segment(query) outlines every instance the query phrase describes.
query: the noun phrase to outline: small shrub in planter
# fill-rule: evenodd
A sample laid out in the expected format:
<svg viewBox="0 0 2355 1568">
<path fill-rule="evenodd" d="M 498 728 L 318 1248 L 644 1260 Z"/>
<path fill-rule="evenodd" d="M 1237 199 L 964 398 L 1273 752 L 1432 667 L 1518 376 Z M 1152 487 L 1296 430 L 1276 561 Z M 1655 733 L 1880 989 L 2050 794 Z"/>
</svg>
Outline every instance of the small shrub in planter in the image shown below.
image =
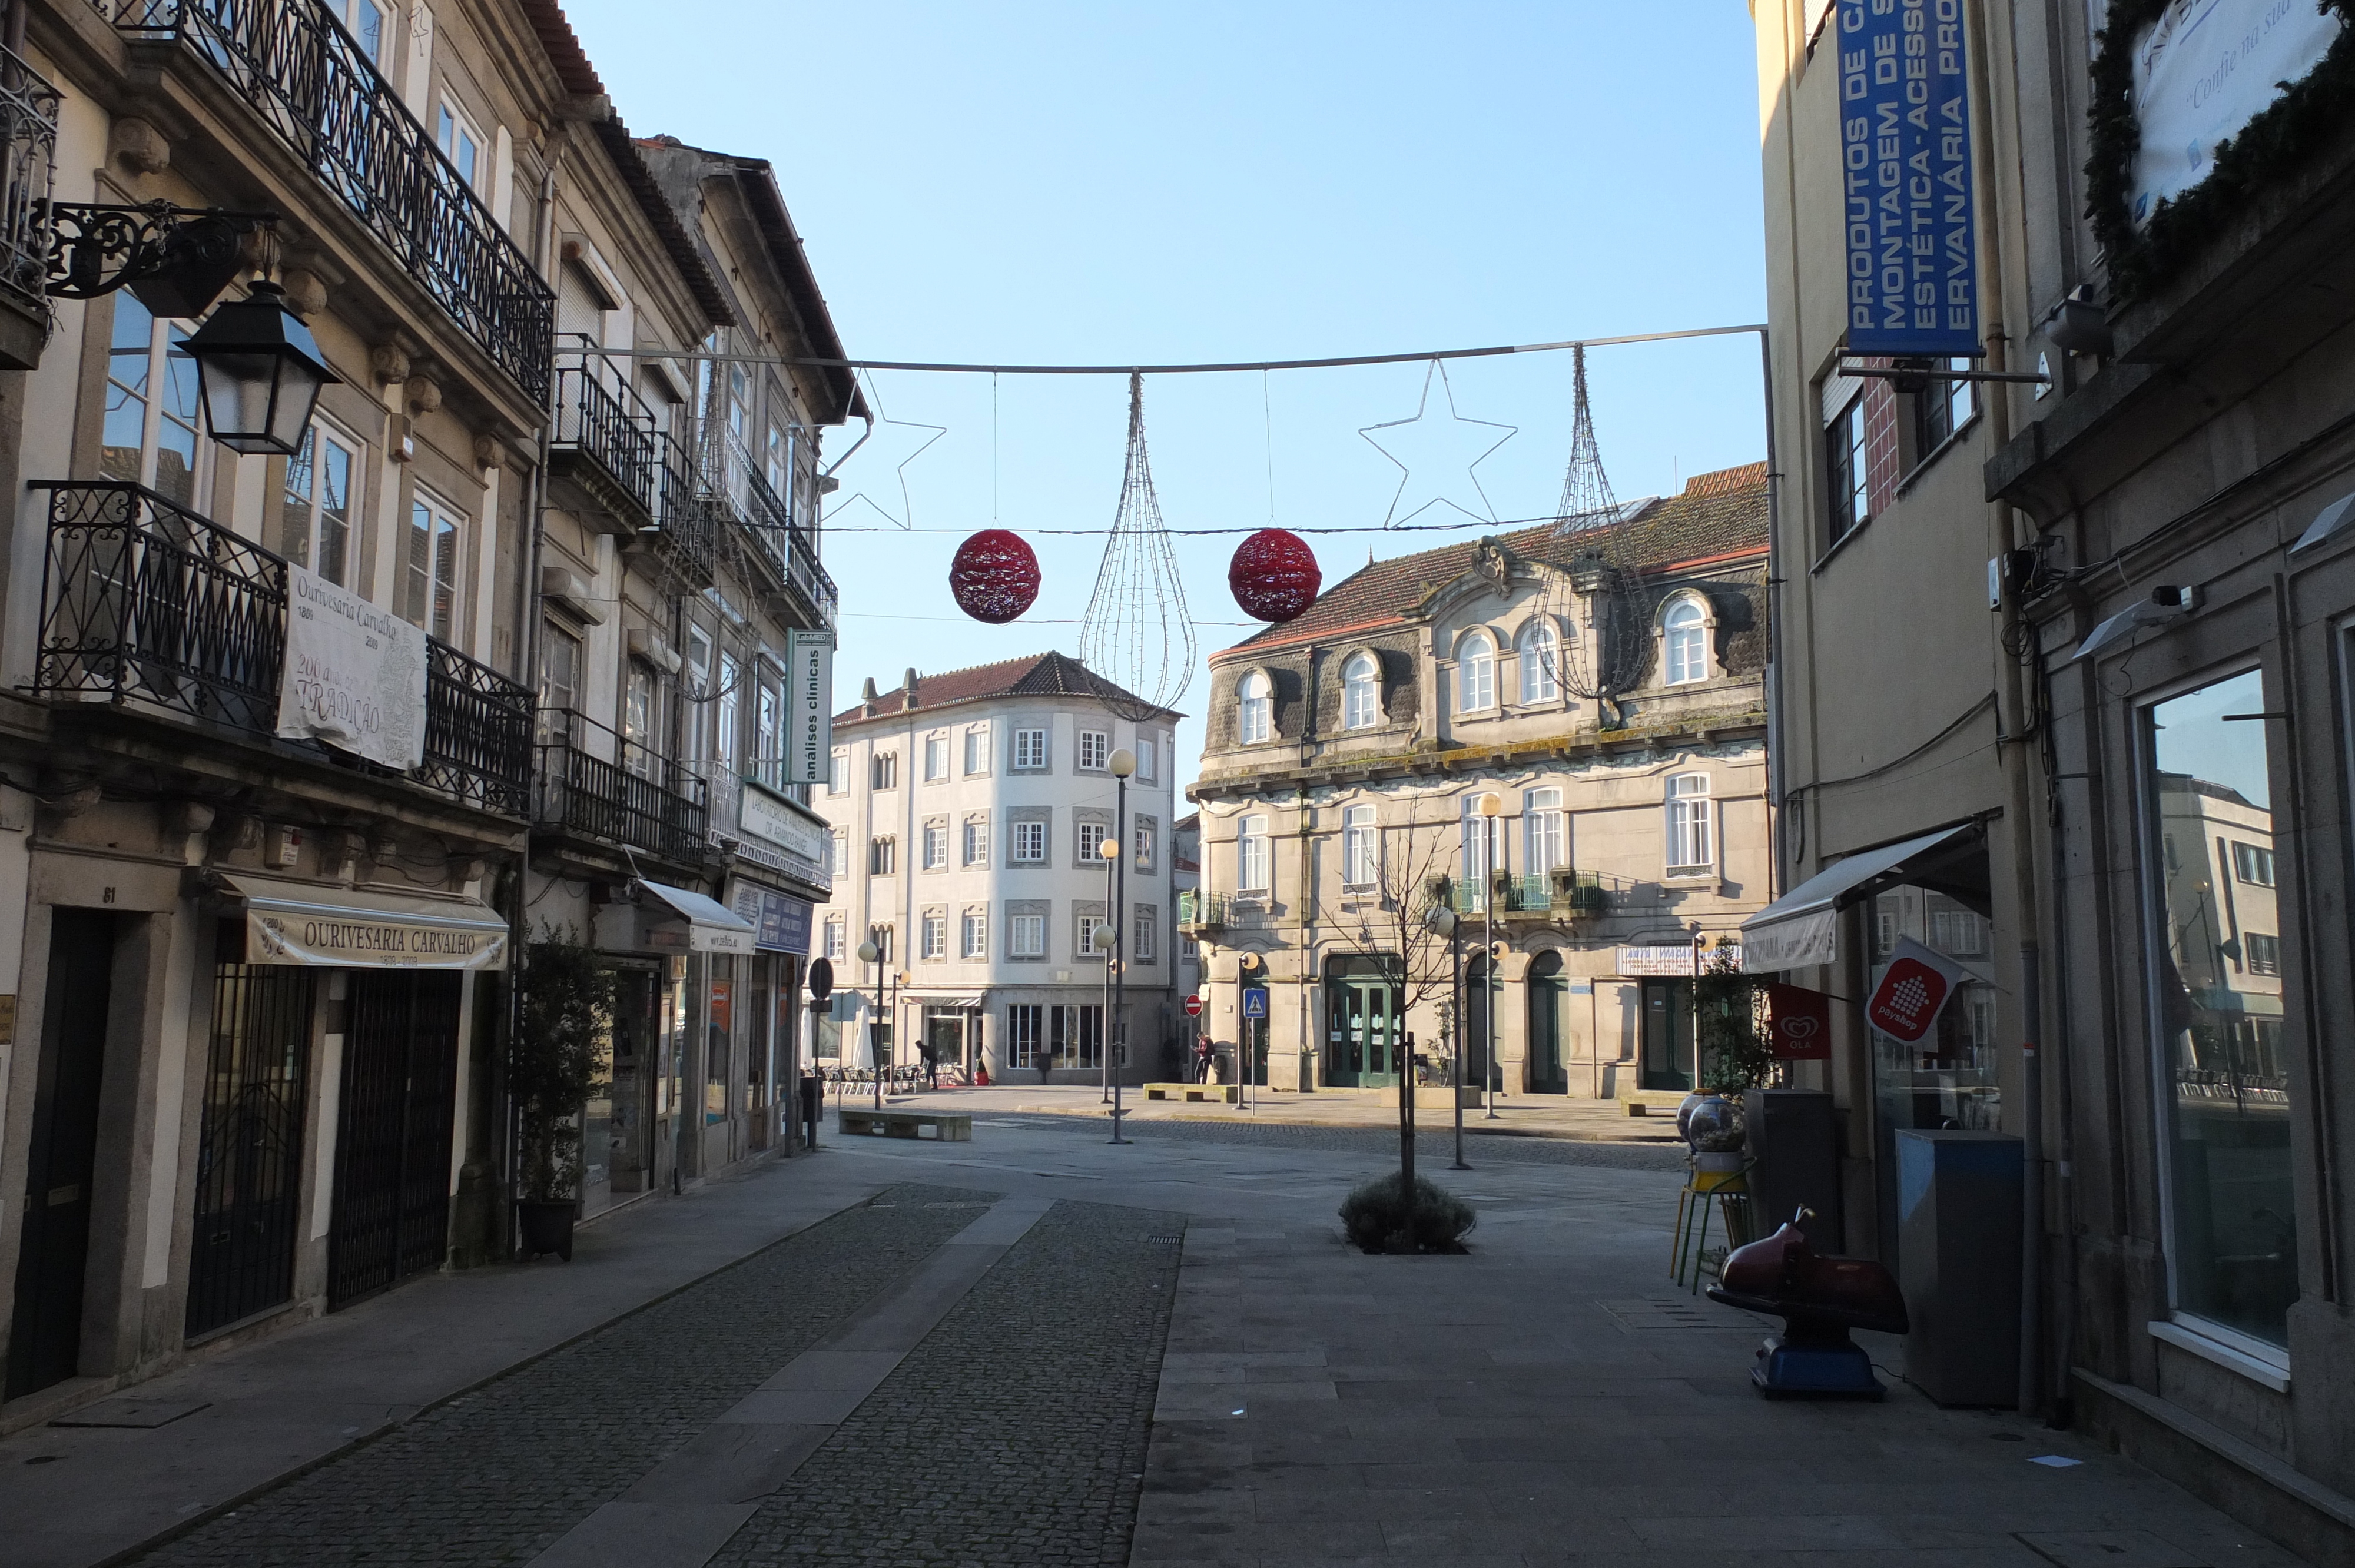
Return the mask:
<svg viewBox="0 0 2355 1568">
<path fill-rule="evenodd" d="M 552 1251 L 569 1263 L 580 1180 L 581 1123 L 584 1102 L 604 1088 L 598 1047 L 611 1029 L 613 978 L 600 953 L 552 927 L 525 948 L 517 978 L 522 992 L 521 1021 L 509 1052 L 507 1089 L 517 1111 L 517 1202 L 524 1252 L 532 1255 Z"/>
<path fill-rule="evenodd" d="M 1405 1195 L 1399 1174 L 1391 1173 L 1359 1186 L 1349 1194 L 1338 1211 L 1349 1240 L 1369 1255 L 1462 1254 L 1467 1251 L 1463 1240 L 1476 1225 L 1476 1214 L 1470 1205 L 1425 1179 L 1416 1178 L 1410 1201 Z"/>
</svg>

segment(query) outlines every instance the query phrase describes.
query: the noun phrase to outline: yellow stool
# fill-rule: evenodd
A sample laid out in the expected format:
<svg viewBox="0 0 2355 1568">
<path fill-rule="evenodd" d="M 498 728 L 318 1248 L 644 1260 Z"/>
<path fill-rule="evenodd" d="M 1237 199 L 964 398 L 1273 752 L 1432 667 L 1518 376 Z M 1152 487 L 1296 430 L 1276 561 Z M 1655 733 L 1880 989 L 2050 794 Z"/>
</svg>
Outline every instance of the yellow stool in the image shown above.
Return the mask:
<svg viewBox="0 0 2355 1568">
<path fill-rule="evenodd" d="M 1710 1208 L 1716 1207 L 1728 1251 L 1750 1239 L 1750 1192 L 1746 1179 L 1754 1162 L 1747 1162 L 1734 1171 L 1692 1171 L 1679 1195 L 1678 1212 L 1672 1246 L 1672 1279 L 1696 1294 L 1708 1260 L 1706 1240 Z"/>
</svg>

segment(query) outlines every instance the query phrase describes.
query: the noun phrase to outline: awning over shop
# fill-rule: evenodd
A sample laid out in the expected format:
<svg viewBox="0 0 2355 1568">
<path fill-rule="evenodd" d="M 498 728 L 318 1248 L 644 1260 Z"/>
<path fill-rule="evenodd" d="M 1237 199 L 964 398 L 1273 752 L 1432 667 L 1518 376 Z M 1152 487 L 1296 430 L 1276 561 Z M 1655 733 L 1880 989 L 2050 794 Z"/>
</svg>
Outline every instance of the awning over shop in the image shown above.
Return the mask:
<svg viewBox="0 0 2355 1568">
<path fill-rule="evenodd" d="M 1974 875 L 1958 863 L 1966 855 L 1976 856 L 1984 834 L 1978 823 L 1966 823 L 1846 857 L 1796 887 L 1743 923 L 1742 929 L 1742 968 L 1749 973 L 1769 973 L 1836 962 L 1838 910 L 1883 887 L 1908 881 L 1928 885 L 1985 913 L 1987 900 L 1983 872 Z"/>
<path fill-rule="evenodd" d="M 504 969 L 507 965 L 509 926 L 504 916 L 478 899 L 376 893 L 238 874 L 219 876 L 221 890 L 243 902 L 247 922 L 247 962 L 261 964 L 432 969 Z"/>
<path fill-rule="evenodd" d="M 750 953 L 754 950 L 758 927 L 709 896 L 694 891 L 642 880 L 637 885 L 677 917 L 677 922 L 666 921 L 653 927 L 648 934 L 655 947 L 671 946 L 660 938 L 683 935 L 685 943 L 674 950 L 702 952 Z M 676 932 L 676 922 L 685 923 L 684 934 Z M 672 933 L 664 933 L 662 924 L 675 927 Z"/>
</svg>

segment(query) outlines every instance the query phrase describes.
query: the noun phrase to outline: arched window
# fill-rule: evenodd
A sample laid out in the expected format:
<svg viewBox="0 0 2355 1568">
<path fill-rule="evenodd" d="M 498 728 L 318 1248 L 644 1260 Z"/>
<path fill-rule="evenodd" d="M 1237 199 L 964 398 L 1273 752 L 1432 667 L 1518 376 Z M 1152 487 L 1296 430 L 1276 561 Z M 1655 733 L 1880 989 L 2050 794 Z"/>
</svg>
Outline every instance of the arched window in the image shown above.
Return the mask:
<svg viewBox="0 0 2355 1568">
<path fill-rule="evenodd" d="M 1680 600 L 1670 609 L 1663 620 L 1665 683 L 1670 685 L 1705 681 L 1709 675 L 1706 618 L 1701 606 L 1690 598 Z"/>
<path fill-rule="evenodd" d="M 1272 715 L 1273 705 L 1272 683 L 1264 673 L 1255 671 L 1245 674 L 1238 685 L 1238 739 L 1242 745 L 1267 741 L 1273 734 Z"/>
<path fill-rule="evenodd" d="M 1541 620 L 1533 622 L 1521 635 L 1519 649 L 1520 701 L 1525 705 L 1550 703 L 1560 698 L 1560 639 L 1551 625 Z"/>
<path fill-rule="evenodd" d="M 1460 649 L 1458 664 L 1459 712 L 1485 711 L 1495 706 L 1495 653 L 1493 644 L 1485 633 L 1476 632 L 1465 639 Z"/>
<path fill-rule="evenodd" d="M 1343 726 L 1348 729 L 1371 727 L 1380 721 L 1379 669 L 1373 655 L 1361 652 L 1348 661 L 1343 671 L 1344 690 Z"/>
</svg>

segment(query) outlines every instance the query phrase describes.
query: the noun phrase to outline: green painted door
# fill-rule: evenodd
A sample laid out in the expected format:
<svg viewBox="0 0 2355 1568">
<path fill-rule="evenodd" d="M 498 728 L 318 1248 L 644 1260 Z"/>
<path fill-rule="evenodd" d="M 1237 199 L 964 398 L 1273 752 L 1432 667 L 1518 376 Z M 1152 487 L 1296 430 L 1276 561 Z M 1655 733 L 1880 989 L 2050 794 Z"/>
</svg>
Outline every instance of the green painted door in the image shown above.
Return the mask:
<svg viewBox="0 0 2355 1568">
<path fill-rule="evenodd" d="M 1529 1092 L 1542 1094 L 1567 1094 L 1569 1086 L 1561 1051 L 1561 1025 L 1566 987 L 1558 959 L 1549 953 L 1533 965 L 1526 987 L 1529 1041 Z"/>
<path fill-rule="evenodd" d="M 1344 976 L 1328 980 L 1327 1006 L 1329 1062 L 1328 1081 L 1338 1086 L 1378 1087 L 1394 1086 L 1399 1080 L 1401 1051 L 1397 987 L 1386 979 Z"/>
</svg>

